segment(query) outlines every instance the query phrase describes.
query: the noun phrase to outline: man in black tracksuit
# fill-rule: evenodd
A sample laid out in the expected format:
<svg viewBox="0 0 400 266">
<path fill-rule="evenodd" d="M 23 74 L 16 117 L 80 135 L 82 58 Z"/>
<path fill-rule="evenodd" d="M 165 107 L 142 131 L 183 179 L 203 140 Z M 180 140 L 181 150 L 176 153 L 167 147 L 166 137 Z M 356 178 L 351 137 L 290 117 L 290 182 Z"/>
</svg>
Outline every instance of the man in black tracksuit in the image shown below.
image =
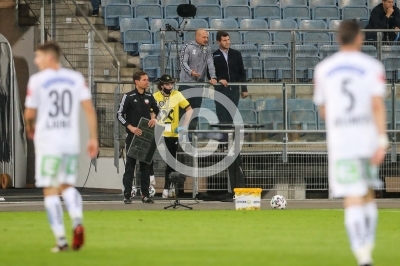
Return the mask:
<svg viewBox="0 0 400 266">
<path fill-rule="evenodd" d="M 366 29 L 400 29 L 400 10 L 394 5 L 394 0 L 382 0 L 382 3 L 378 5 L 372 9 L 368 25 L 367 24 Z M 394 41 L 397 35 L 395 32 L 383 32 L 383 41 Z M 370 40 L 377 41 L 377 32 L 366 32 L 366 41 Z"/>
<path fill-rule="evenodd" d="M 230 48 L 230 41 L 229 34 L 224 31 L 218 31 L 216 38 L 219 45 L 219 49 L 213 53 L 215 70 L 216 72 L 217 81 L 223 85 L 215 85 L 215 90 L 224 95 L 233 102 L 236 108 L 230 112 L 226 108 L 225 100 L 220 97 L 216 94 L 214 96 L 216 107 L 216 113 L 220 124 L 233 124 L 233 119 L 236 112 L 240 96 L 240 90 L 239 86 L 230 86 L 228 82 L 246 82 L 246 74 L 241 53 L 238 51 Z M 229 175 L 232 192 L 234 192 L 234 188 L 241 188 L 245 187 L 245 182 L 242 167 L 242 161 L 239 153 L 235 160 L 228 168 Z M 248 96 L 247 87 L 242 85 L 242 97 L 244 98 Z M 233 194 L 228 194 L 224 201 L 233 202 Z M 227 134 L 224 134 L 224 137 L 223 141 L 227 142 Z"/>
<path fill-rule="evenodd" d="M 137 127 L 142 117 L 150 120 L 148 125 L 150 127 L 154 127 L 157 121 L 155 116 L 158 115 L 159 109 L 155 100 L 152 94 L 145 91 L 150 83 L 147 75 L 145 72 L 139 71 L 132 76 L 135 83 L 135 89 L 128 93 L 124 94 L 117 113 L 117 118 L 121 124 L 125 126 L 127 134 L 126 141 L 126 150 L 128 150 L 133 139 L 134 135 L 140 136 L 143 132 Z M 126 160 L 125 171 L 123 176 L 124 194 L 124 204 L 131 204 L 131 199 L 130 199 L 134 174 L 136 159 L 127 156 Z M 140 161 L 140 168 L 141 185 L 142 201 L 145 203 L 155 203 L 149 196 L 150 175 L 149 170 L 149 164 Z"/>
</svg>

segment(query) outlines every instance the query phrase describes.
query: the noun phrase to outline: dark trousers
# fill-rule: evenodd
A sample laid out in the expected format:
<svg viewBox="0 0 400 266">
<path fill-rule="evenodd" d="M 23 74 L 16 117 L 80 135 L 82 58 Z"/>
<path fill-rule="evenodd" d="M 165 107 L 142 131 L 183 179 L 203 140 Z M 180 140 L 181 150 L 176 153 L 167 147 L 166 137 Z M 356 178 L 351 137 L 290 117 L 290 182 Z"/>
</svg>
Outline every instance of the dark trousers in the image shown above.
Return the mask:
<svg viewBox="0 0 400 266">
<path fill-rule="evenodd" d="M 242 167 L 242 159 L 240 153 L 236 158 L 234 162 L 228 167 L 229 177 L 231 185 L 232 193 L 234 193 L 234 188 L 244 188 L 246 187 L 243 170 Z"/>
<path fill-rule="evenodd" d="M 195 87 L 193 86 L 179 86 L 179 90 L 188 101 L 190 104 L 193 110 L 192 119 L 189 125 L 188 129 L 191 130 L 195 130 L 197 129 L 198 119 L 199 110 L 201 106 L 203 97 L 190 97 L 192 96 L 187 90 Z M 184 115 L 185 111 L 186 110 L 180 109 L 180 119 Z M 203 91 L 203 88 L 197 87 L 196 90 L 199 90 Z"/>
<path fill-rule="evenodd" d="M 216 114 L 220 123 L 225 124 L 233 124 L 233 119 L 237 109 L 233 110 L 231 110 L 231 112 L 228 111 L 226 102 L 226 98 L 222 98 L 222 96 L 215 94 L 214 96 L 216 108 Z M 237 107 L 239 102 L 240 94 L 240 90 L 238 86 L 230 86 L 226 87 L 222 86 L 215 86 L 215 91 L 219 92 L 225 96 Z M 226 133 L 224 134 L 223 135 L 222 142 L 227 142 L 228 140 L 228 134 Z"/>
<path fill-rule="evenodd" d="M 98 12 L 99 8 L 100 4 L 101 4 L 101 0 L 91 0 L 93 10 L 95 11 L 97 10 Z"/>
<path fill-rule="evenodd" d="M 136 159 L 132 158 L 133 157 L 126 156 L 126 159 L 125 172 L 123 176 L 123 180 L 124 190 L 126 194 L 130 195 L 131 189 L 132 191 L 132 186 L 134 175 L 136 163 Z M 140 167 L 141 189 L 141 191 L 142 195 L 148 197 L 149 195 L 150 178 L 149 169 L 149 165 L 146 163 L 139 161 Z M 126 150 L 128 150 L 132 141 L 133 137 L 133 135 L 129 133 L 126 139 Z"/>
</svg>

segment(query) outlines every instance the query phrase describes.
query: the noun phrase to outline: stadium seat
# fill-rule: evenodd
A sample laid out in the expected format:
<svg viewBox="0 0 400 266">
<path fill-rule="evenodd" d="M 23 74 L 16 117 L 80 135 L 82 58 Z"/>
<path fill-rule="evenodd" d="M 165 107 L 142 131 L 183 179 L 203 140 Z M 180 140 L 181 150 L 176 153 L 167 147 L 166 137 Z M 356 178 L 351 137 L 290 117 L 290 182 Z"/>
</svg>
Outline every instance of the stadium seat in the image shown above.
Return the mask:
<svg viewBox="0 0 400 266">
<path fill-rule="evenodd" d="M 282 9 L 283 9 L 288 6 L 306 6 L 308 5 L 307 0 L 280 0 L 280 5 Z"/>
<path fill-rule="evenodd" d="M 315 19 L 321 19 L 325 20 L 328 24 L 330 20 L 335 19 L 340 19 L 340 11 L 338 7 L 336 5 L 336 0 L 310 0 L 309 6 L 312 11 L 312 18 Z"/>
<path fill-rule="evenodd" d="M 153 39 L 154 43 L 159 43 L 160 41 L 160 31 L 163 27 L 165 30 L 165 25 L 168 24 L 175 28 L 178 28 L 178 22 L 174 19 L 152 19 L 150 23 L 150 30 L 153 34 Z M 174 41 L 176 38 L 176 33 L 173 31 L 166 31 L 165 34 L 165 40 L 168 42 Z"/>
<path fill-rule="evenodd" d="M 254 102 L 250 99 L 240 99 L 238 105 L 238 109 L 241 109 L 254 110 Z"/>
<path fill-rule="evenodd" d="M 104 7 L 104 15 L 105 25 L 108 26 L 119 26 L 119 23 L 121 19 L 125 18 L 129 18 L 133 17 L 133 13 L 132 8 L 129 4 L 108 4 L 108 5 Z"/>
<path fill-rule="evenodd" d="M 373 57 L 377 58 L 377 50 L 375 46 L 371 45 L 362 45 L 361 49 L 362 51 L 363 52 Z"/>
<path fill-rule="evenodd" d="M 217 115 L 216 115 L 214 110 L 207 109 L 202 107 L 199 112 L 199 129 L 204 130 L 209 130 L 211 129 L 209 125 L 211 124 L 215 124 L 219 122 Z M 205 100 L 204 98 L 203 101 Z"/>
<path fill-rule="evenodd" d="M 153 19 L 161 19 L 163 18 L 163 14 L 162 7 L 159 5 L 144 5 L 140 4 L 135 7 L 135 17 L 138 18 L 145 18 L 149 20 L 149 22 Z"/>
<path fill-rule="evenodd" d="M 143 65 L 143 58 L 149 55 L 161 55 L 161 48 L 160 44 L 142 44 L 143 45 L 140 45 L 139 51 L 140 63 L 142 67 Z"/>
<path fill-rule="evenodd" d="M 206 109 L 213 110 L 215 111 L 216 109 L 215 100 L 213 99 L 208 98 L 204 98 L 202 101 L 201 107 Z"/>
<path fill-rule="evenodd" d="M 270 57 L 289 57 L 289 55 L 288 48 L 284 45 L 262 45 L 260 49 L 260 58 L 263 59 Z"/>
<path fill-rule="evenodd" d="M 243 61 L 244 67 L 246 71 L 247 79 L 251 79 L 255 78 L 259 79 L 262 78 L 262 64 L 260 59 L 257 55 L 253 55 L 251 56 L 243 56 Z"/>
<path fill-rule="evenodd" d="M 143 29 L 144 30 L 136 29 L 129 29 L 125 31 L 124 36 L 124 43 L 123 41 L 124 47 L 124 51 L 129 52 L 139 52 L 139 48 L 141 44 L 148 43 L 152 43 L 152 35 L 150 31 L 151 30 Z"/>
<path fill-rule="evenodd" d="M 236 19 L 240 22 L 243 19 L 248 19 L 252 18 L 252 14 L 251 10 L 249 6 L 234 5 L 230 5 L 230 6 L 225 7 L 223 11 L 224 11 L 224 18 L 227 19 Z"/>
<path fill-rule="evenodd" d="M 315 108 L 313 101 L 309 99 L 288 99 L 287 102 L 287 107 L 288 111 L 295 110 L 314 110 Z"/>
<path fill-rule="evenodd" d="M 347 6 L 353 6 L 366 7 L 367 5 L 366 0 L 338 0 L 338 5 L 340 9 L 342 9 Z"/>
<path fill-rule="evenodd" d="M 218 5 L 198 5 L 197 7 L 196 18 L 201 19 L 206 19 L 210 25 L 211 20 L 214 19 L 218 19 L 222 18 L 222 8 Z"/>
<path fill-rule="evenodd" d="M 389 82 L 396 82 L 400 80 L 400 57 L 390 57 L 392 58 L 387 58 L 383 60 L 383 65 L 384 63 L 386 73 L 386 77 Z"/>
<path fill-rule="evenodd" d="M 289 128 L 293 130 L 299 129 L 304 130 L 316 130 L 318 122 L 317 121 L 317 116 L 315 111 L 313 110 L 290 110 L 289 113 L 288 120 Z"/>
<path fill-rule="evenodd" d="M 336 30 L 338 29 L 341 22 L 341 20 L 331 20 L 329 23 L 329 29 Z"/>
<path fill-rule="evenodd" d="M 219 29 L 223 29 L 228 31 L 230 38 L 232 44 L 237 43 L 241 43 L 241 35 L 239 31 L 237 30 L 238 28 L 238 23 L 236 20 L 232 19 L 212 19 L 210 23 L 210 28 Z M 213 38 L 212 36 L 211 40 L 215 40 L 215 33 L 213 33 Z M 237 29 L 233 31 L 232 31 L 226 30 L 228 29 Z"/>
<path fill-rule="evenodd" d="M 124 41 L 124 34 L 126 30 L 131 29 L 149 29 L 149 26 L 147 20 L 140 18 L 123 18 L 120 22 L 120 27 L 121 37 L 120 42 L 123 43 Z"/>
<path fill-rule="evenodd" d="M 209 28 L 209 26 L 207 20 L 203 19 L 188 19 L 187 22 L 185 29 L 184 38 L 185 41 L 190 41 L 195 40 L 195 30 L 199 29 L 200 28 Z M 190 29 L 192 30 L 189 30 Z"/>
<path fill-rule="evenodd" d="M 315 7 L 330 6 L 336 6 L 337 0 L 309 0 L 309 5 L 310 9 L 314 9 Z"/>
<path fill-rule="evenodd" d="M 282 110 L 260 110 L 258 113 L 258 123 L 261 125 L 265 125 L 264 129 L 271 130 L 282 130 L 283 128 L 284 117 L 283 112 Z"/>
<path fill-rule="evenodd" d="M 134 7 L 138 5 L 159 5 L 159 0 L 131 0 L 131 5 Z"/>
<path fill-rule="evenodd" d="M 272 40 L 269 32 L 265 31 L 245 31 L 243 34 L 243 41 L 246 43 L 255 44 L 258 46 L 262 45 L 263 44 L 267 44 L 272 42 Z"/>
<path fill-rule="evenodd" d="M 342 19 L 344 20 L 349 19 L 368 20 L 369 18 L 369 11 L 367 7 L 355 6 L 345 6 L 342 10 Z"/>
<path fill-rule="evenodd" d="M 191 4 L 196 5 L 194 6 L 203 5 L 219 5 L 219 0 L 191 0 Z"/>
<path fill-rule="evenodd" d="M 313 44 L 317 45 L 330 44 L 331 40 L 329 33 L 325 32 L 303 32 L 303 40 L 304 44 Z M 321 20 L 304 20 L 300 22 L 299 28 L 303 30 L 326 29 L 327 29 L 327 25 L 325 21 Z"/>
<path fill-rule="evenodd" d="M 283 103 L 282 99 L 257 99 L 255 103 L 255 108 L 257 112 L 263 110 L 283 110 Z"/>
<path fill-rule="evenodd" d="M 320 59 L 316 56 L 313 57 L 309 56 L 306 57 L 298 56 L 296 58 L 296 78 L 301 82 L 308 82 L 312 80 L 313 78 L 313 74 L 315 66 L 319 63 Z"/>
<path fill-rule="evenodd" d="M 381 49 L 382 51 L 382 59 L 397 57 L 400 57 L 400 46 L 394 45 L 383 45 Z"/>
<path fill-rule="evenodd" d="M 292 77 L 291 70 L 291 61 L 289 57 L 265 57 L 267 58 L 263 58 L 264 72 L 264 78 L 269 79 L 276 81 L 279 81 L 283 79 L 289 79 Z"/>
<path fill-rule="evenodd" d="M 277 0 L 250 0 L 250 7 L 255 8 L 257 6 L 262 6 L 266 5 L 271 6 L 279 5 L 279 1 Z"/>
<path fill-rule="evenodd" d="M 160 66 L 161 56 L 159 55 L 148 55 L 143 58 L 143 70 L 147 73 L 150 80 L 150 81 L 154 81 L 161 76 L 161 70 Z"/>
<path fill-rule="evenodd" d="M 235 5 L 238 6 L 248 6 L 248 0 L 220 0 L 221 4 L 221 7 L 226 8 L 226 7 Z"/>
<path fill-rule="evenodd" d="M 312 57 L 318 56 L 318 49 L 313 45 L 297 45 L 295 46 L 296 52 L 296 56 L 305 57 L 309 56 Z"/>
<path fill-rule="evenodd" d="M 320 58 L 323 59 L 330 56 L 338 51 L 339 51 L 339 45 L 322 45 L 319 49 Z"/>
<path fill-rule="evenodd" d="M 239 109 L 239 112 L 236 112 L 234 119 L 234 124 L 245 124 L 256 125 L 257 123 L 257 115 L 255 111 L 251 109 L 252 110 L 243 109 Z M 240 120 L 239 114 L 241 115 L 241 119 Z"/>
<path fill-rule="evenodd" d="M 130 4 L 130 0 L 101 0 L 101 5 L 103 8 L 109 4 Z"/>
<path fill-rule="evenodd" d="M 371 10 L 379 4 L 382 3 L 382 0 L 368 0 L 368 8 Z"/>
<path fill-rule="evenodd" d="M 280 19 L 281 17 L 281 10 L 279 6 L 277 5 L 261 5 L 263 6 L 258 6 L 254 7 L 254 18 L 257 19 L 263 19 L 268 20 L 269 23 L 272 19 Z"/>
<path fill-rule="evenodd" d="M 161 0 L 161 6 L 163 7 L 164 11 L 164 18 L 169 18 L 178 19 L 180 18 L 177 13 L 177 9 L 178 5 L 183 4 L 189 4 L 189 0 Z"/>
<path fill-rule="evenodd" d="M 242 56 L 251 56 L 258 55 L 258 51 L 257 46 L 256 46 L 253 44 L 232 44 L 231 47 L 232 48 L 241 52 Z"/>
<path fill-rule="evenodd" d="M 275 19 L 271 21 L 270 26 L 271 31 L 273 31 L 273 29 L 295 29 L 299 28 L 295 20 L 291 19 Z M 273 40 L 275 44 L 290 44 L 291 42 L 291 35 L 290 31 L 286 32 L 280 31 L 282 32 L 274 32 L 273 35 Z M 300 40 L 300 36 L 298 32 L 296 32 L 296 40 L 298 41 Z"/>
<path fill-rule="evenodd" d="M 286 6 L 283 10 L 283 19 L 293 19 L 297 20 L 298 24 L 302 19 L 307 19 L 307 20 L 311 18 L 310 14 L 310 10 L 308 6 L 304 5 L 305 6 Z"/>
</svg>

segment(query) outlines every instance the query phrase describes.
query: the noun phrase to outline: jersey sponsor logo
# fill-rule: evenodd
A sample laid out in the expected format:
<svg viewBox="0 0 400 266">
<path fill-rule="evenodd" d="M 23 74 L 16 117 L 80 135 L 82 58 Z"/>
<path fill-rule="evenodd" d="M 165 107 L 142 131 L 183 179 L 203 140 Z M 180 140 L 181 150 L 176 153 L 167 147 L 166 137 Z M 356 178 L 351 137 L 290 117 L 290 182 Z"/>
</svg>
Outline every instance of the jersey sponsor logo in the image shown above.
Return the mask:
<svg viewBox="0 0 400 266">
<path fill-rule="evenodd" d="M 192 49 L 192 54 L 195 55 L 196 55 L 196 49 L 194 49 L 193 51 Z"/>
<path fill-rule="evenodd" d="M 58 77 L 46 81 L 43 85 L 43 87 L 47 89 L 48 88 L 52 85 L 56 84 L 57 83 L 63 83 L 67 85 L 73 86 L 75 83 L 75 81 L 69 78 L 63 77 Z"/>
<path fill-rule="evenodd" d="M 165 102 L 164 101 L 160 101 L 158 104 L 159 107 L 163 107 L 165 104 Z"/>
<path fill-rule="evenodd" d="M 354 72 L 360 75 L 364 75 L 365 74 L 365 70 L 357 67 L 356 66 L 348 65 L 342 65 L 334 68 L 328 72 L 328 76 L 330 76 L 334 74 L 336 74 L 336 72 L 339 72 L 344 71 L 348 73 L 349 72 Z"/>
<path fill-rule="evenodd" d="M 143 101 L 147 104 L 149 104 L 149 100 L 147 99 L 146 99 Z"/>
<path fill-rule="evenodd" d="M 338 126 L 360 125 L 363 125 L 372 123 L 372 117 L 369 115 L 359 115 L 361 116 L 345 117 L 337 118 L 335 121 L 335 125 Z"/>
</svg>

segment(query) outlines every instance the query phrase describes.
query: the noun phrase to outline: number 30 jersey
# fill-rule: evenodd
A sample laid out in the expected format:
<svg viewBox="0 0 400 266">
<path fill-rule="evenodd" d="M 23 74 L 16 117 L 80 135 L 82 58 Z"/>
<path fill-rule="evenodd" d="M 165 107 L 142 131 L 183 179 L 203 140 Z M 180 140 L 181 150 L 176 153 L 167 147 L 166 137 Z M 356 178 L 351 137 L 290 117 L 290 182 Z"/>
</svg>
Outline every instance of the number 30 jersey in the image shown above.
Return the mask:
<svg viewBox="0 0 400 266">
<path fill-rule="evenodd" d="M 80 102 L 91 99 L 91 95 L 90 91 L 86 85 L 84 78 L 80 73 L 69 69 L 61 68 L 57 70 L 51 69 L 47 69 L 35 74 L 30 77 L 28 84 L 27 94 L 24 107 L 38 110 L 37 111 L 34 140 L 35 148 L 46 152 L 58 152 L 75 154 L 79 152 L 80 145 L 79 128 L 79 124 Z"/>
<path fill-rule="evenodd" d="M 318 64 L 315 69 L 315 82 L 314 101 L 317 106 L 325 106 L 325 118 L 327 132 L 328 148 L 331 159 L 341 159 L 368 158 L 372 156 L 376 150 L 378 145 L 378 133 L 372 110 L 372 97 L 377 96 L 384 97 L 385 93 L 385 71 L 383 65 L 377 60 L 361 52 L 353 51 L 340 51 Z"/>
</svg>

